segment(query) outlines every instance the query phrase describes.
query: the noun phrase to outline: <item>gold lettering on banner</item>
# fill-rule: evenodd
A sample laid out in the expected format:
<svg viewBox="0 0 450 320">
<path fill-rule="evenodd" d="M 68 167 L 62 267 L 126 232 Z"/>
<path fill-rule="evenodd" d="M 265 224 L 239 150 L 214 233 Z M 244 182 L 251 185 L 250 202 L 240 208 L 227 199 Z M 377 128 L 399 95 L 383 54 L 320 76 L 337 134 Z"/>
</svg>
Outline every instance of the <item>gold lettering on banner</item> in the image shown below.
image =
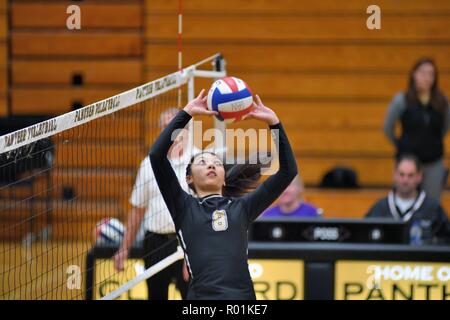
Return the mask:
<svg viewBox="0 0 450 320">
<path fill-rule="evenodd" d="M 75 123 L 78 122 L 86 120 L 94 116 L 95 115 L 101 114 L 116 108 L 120 106 L 120 96 L 118 95 L 105 100 L 86 107 L 81 109 L 76 110 L 75 119 Z"/>
<path fill-rule="evenodd" d="M 136 99 L 140 99 L 140 98 L 144 97 L 153 93 L 153 83 L 149 83 L 151 84 L 144 85 L 143 87 L 138 87 L 136 93 Z"/>
<path fill-rule="evenodd" d="M 450 296 L 449 292 L 450 284 L 450 265 L 447 263 L 425 262 L 377 261 L 337 261 L 335 267 L 335 296 L 337 300 L 431 300 L 447 300 Z"/>
<path fill-rule="evenodd" d="M 14 145 L 20 144 L 28 139 L 32 139 L 56 131 L 57 129 L 57 124 L 56 119 L 52 119 L 45 121 L 24 129 L 12 133 L 5 136 L 4 140 L 5 147 L 10 147 Z"/>
<path fill-rule="evenodd" d="M 35 138 L 45 134 L 53 132 L 57 130 L 57 126 L 56 119 L 50 119 L 50 120 L 37 124 L 29 128 L 28 129 L 28 136 L 32 138 Z"/>
<path fill-rule="evenodd" d="M 18 144 L 26 140 L 27 136 L 27 131 L 24 129 L 19 131 L 6 135 L 4 139 L 5 139 L 5 147 L 9 147 L 13 145 L 14 144 Z"/>
<path fill-rule="evenodd" d="M 75 121 L 75 122 L 79 122 L 89 118 L 93 116 L 95 110 L 93 105 L 92 105 L 76 110 Z"/>
<path fill-rule="evenodd" d="M 116 108 L 120 105 L 120 96 L 117 96 L 113 97 L 95 104 L 95 114 L 97 115 Z"/>
<path fill-rule="evenodd" d="M 137 88 L 136 93 L 136 99 L 139 99 L 147 96 L 155 92 L 156 91 L 162 90 L 175 84 L 176 84 L 177 80 L 177 79 L 176 75 L 171 75 L 161 79 L 143 86 Z"/>
</svg>

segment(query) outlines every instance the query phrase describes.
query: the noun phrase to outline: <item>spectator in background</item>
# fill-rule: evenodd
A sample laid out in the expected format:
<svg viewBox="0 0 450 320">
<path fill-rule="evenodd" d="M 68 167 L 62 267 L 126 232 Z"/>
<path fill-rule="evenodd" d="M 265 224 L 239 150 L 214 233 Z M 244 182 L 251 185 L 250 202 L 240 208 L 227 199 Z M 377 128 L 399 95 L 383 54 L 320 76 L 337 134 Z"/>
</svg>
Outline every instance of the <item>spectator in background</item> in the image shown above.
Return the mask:
<svg viewBox="0 0 450 320">
<path fill-rule="evenodd" d="M 416 156 L 404 154 L 397 161 L 394 173 L 394 188 L 389 192 L 388 196 L 376 202 L 366 215 L 366 218 L 390 218 L 401 221 L 410 222 L 412 226 L 416 221 L 420 223 L 420 227 L 422 230 L 422 240 L 425 244 L 447 242 L 449 238 L 450 228 L 448 218 L 440 204 L 434 199 L 430 197 L 419 187 L 422 180 L 422 173 L 420 163 Z"/>
<path fill-rule="evenodd" d="M 443 158 L 444 152 L 444 137 L 448 130 L 449 124 L 449 108 L 447 100 L 438 87 L 438 70 L 433 60 L 425 58 L 417 61 L 410 73 L 409 83 L 407 91 L 399 93 L 394 97 L 390 105 L 385 119 L 384 130 L 386 135 L 396 148 L 396 157 L 404 153 L 415 155 L 423 165 L 423 188 L 429 196 L 439 200 L 442 189 L 445 184 L 445 171 Z M 401 122 L 401 136 L 397 137 L 394 129 L 397 122 Z"/>
<path fill-rule="evenodd" d="M 262 217 L 318 217 L 319 215 L 318 210 L 312 205 L 304 202 L 303 192 L 304 194 L 304 187 L 302 182 L 298 174 L 291 183 L 285 190 L 280 197 L 277 205 L 268 209 L 263 213 Z"/>
</svg>

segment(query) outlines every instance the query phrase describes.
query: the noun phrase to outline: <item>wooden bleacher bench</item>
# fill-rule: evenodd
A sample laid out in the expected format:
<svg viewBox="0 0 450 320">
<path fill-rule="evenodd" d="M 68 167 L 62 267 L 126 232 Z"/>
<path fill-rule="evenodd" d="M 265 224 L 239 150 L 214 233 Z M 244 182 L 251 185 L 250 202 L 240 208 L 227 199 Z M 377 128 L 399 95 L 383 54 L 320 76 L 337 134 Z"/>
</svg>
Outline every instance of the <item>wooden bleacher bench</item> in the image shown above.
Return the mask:
<svg viewBox="0 0 450 320">
<path fill-rule="evenodd" d="M 407 78 L 405 74 L 375 74 L 365 73 L 361 74 L 357 73 L 333 74 L 319 73 L 287 73 L 280 71 L 274 70 L 271 72 L 263 73 L 248 71 L 242 71 L 232 74 L 245 80 L 254 92 L 273 101 L 298 100 L 299 102 L 312 101 L 347 101 L 349 102 L 360 101 L 362 106 L 366 102 L 382 101 L 387 105 L 394 95 L 405 88 Z M 146 74 L 147 81 L 159 78 L 169 72 L 174 72 L 174 67 L 172 70 L 148 71 Z M 441 85 L 445 88 L 450 86 L 450 76 L 442 73 L 441 78 Z M 198 82 L 198 87 L 207 88 L 211 85 L 211 80 L 200 79 Z"/>
<path fill-rule="evenodd" d="M 11 97 L 12 111 L 17 115 L 40 115 L 44 114 L 53 115 L 60 115 L 64 113 L 72 111 L 73 103 L 79 102 L 85 105 L 102 100 L 115 95 L 130 88 L 126 86 L 107 88 L 100 87 L 96 88 L 91 86 L 81 87 L 70 87 L 68 86 L 39 88 L 36 86 L 29 88 L 17 88 L 13 89 Z"/>
<path fill-rule="evenodd" d="M 93 143 L 83 144 L 81 140 L 81 143 L 76 142 L 73 144 L 60 144 L 56 149 L 55 158 L 55 162 L 58 166 L 62 166 L 72 168 L 89 168 L 93 169 L 110 168 L 135 168 L 140 162 L 145 154 L 142 153 L 142 145 L 135 143 L 122 144 L 122 148 L 118 148 L 117 143 L 107 143 L 103 142 L 99 143 Z"/>
<path fill-rule="evenodd" d="M 82 86 L 97 85 L 115 85 L 119 84 L 133 87 L 142 83 L 141 70 L 142 64 L 139 59 L 106 59 L 82 61 L 75 59 L 61 61 L 43 60 L 14 59 L 12 66 L 12 80 L 14 85 L 64 85 L 69 86 L 73 84 L 73 78 L 78 75 L 82 77 Z"/>
<path fill-rule="evenodd" d="M 143 23 L 142 6 L 138 1 L 129 1 L 118 3 L 95 3 L 97 4 L 81 3 L 77 4 L 82 12 L 82 24 L 84 28 L 119 28 L 123 29 L 142 28 Z M 71 2 L 59 3 L 55 2 L 51 3 L 38 3 L 14 1 L 11 7 L 12 17 L 12 28 L 60 28 L 65 26 L 68 15 L 66 13 L 67 7 L 72 4 Z"/>
<path fill-rule="evenodd" d="M 348 190 L 343 190 L 307 188 L 305 192 L 306 201 L 313 204 L 324 211 L 323 216 L 326 218 L 335 218 L 339 217 L 352 218 L 363 218 L 367 212 L 377 200 L 387 196 L 389 189 L 372 189 Z M 450 191 L 443 191 L 442 200 L 442 205 L 448 216 L 450 217 Z"/>
<path fill-rule="evenodd" d="M 106 56 L 113 57 L 139 57 L 142 53 L 142 43 L 140 34 L 132 31 L 126 32 L 120 32 L 116 31 L 104 32 L 97 31 L 89 32 L 70 33 L 66 32 L 61 33 L 48 31 L 44 32 L 20 31 L 13 31 L 11 35 L 12 45 L 11 49 L 14 58 L 21 57 L 37 57 L 46 58 L 62 56 L 69 58 L 92 57 L 102 57 Z"/>
<path fill-rule="evenodd" d="M 120 169 L 108 170 L 109 171 L 90 169 L 86 170 L 80 169 L 70 169 L 54 168 L 51 173 L 51 184 L 49 192 L 54 200 L 71 200 L 73 196 L 79 199 L 93 200 L 122 199 L 128 198 L 131 193 L 137 171 L 133 170 Z M 27 186 L 15 186 L 11 188 L 5 187 L 0 188 L 0 199 L 24 199 L 30 196 L 30 188 Z M 45 200 L 46 192 L 49 187 L 45 178 L 38 177 L 35 182 L 33 187 L 34 193 L 33 195 L 36 199 Z"/>
<path fill-rule="evenodd" d="M 108 199 L 107 201 L 89 201 L 85 200 L 79 201 L 75 200 L 73 201 L 53 200 L 51 204 L 51 226 L 52 228 L 51 239 L 56 240 L 87 240 L 91 239 L 97 222 L 104 218 L 114 217 L 124 221 L 124 205 L 121 201 Z M 7 241 L 20 240 L 31 231 L 37 235 L 47 224 L 46 205 L 45 201 L 37 200 L 34 209 L 35 214 L 33 218 L 33 230 L 30 230 L 28 221 L 29 215 L 29 209 L 25 204 L 20 206 L 15 206 L 7 210 L 0 211 L 0 238 Z M 6 205 L 4 200 L 0 200 L 0 204 Z"/>
<path fill-rule="evenodd" d="M 269 72 L 278 70 L 301 73 L 306 72 L 313 73 L 364 72 L 372 73 L 378 71 L 390 72 L 394 70 L 405 75 L 405 82 L 407 73 L 419 56 L 433 56 L 442 70 L 450 67 L 450 62 L 448 58 L 448 52 L 450 44 L 440 43 L 432 43 L 422 44 L 418 43 L 406 44 L 394 43 L 384 46 L 380 50 L 380 45 L 368 42 L 363 45 L 351 43 L 345 45 L 333 43 L 311 44 L 295 43 L 280 45 L 269 41 L 262 43 L 235 43 L 231 41 L 215 46 L 203 42 L 187 43 L 183 55 L 183 60 L 186 65 L 198 62 L 206 56 L 212 55 L 219 51 L 223 54 L 230 72 L 236 74 L 244 70 L 250 71 Z M 149 41 L 146 45 L 145 55 L 146 53 L 147 69 L 158 68 L 173 69 L 177 62 L 177 43 L 156 43 Z"/>
<path fill-rule="evenodd" d="M 445 13 L 450 12 L 450 2 L 446 0 L 427 0 L 407 1 L 400 6 L 392 1 L 380 1 L 384 13 L 382 30 L 371 32 L 365 26 L 365 21 L 354 13 L 365 13 L 366 5 L 358 0 L 340 2 L 325 0 L 313 2 L 304 0 L 259 1 L 257 11 L 252 1 L 230 0 L 226 2 L 208 1 L 185 2 L 184 65 L 188 65 L 218 51 L 223 53 L 228 63 L 228 73 L 243 79 L 279 114 L 293 145 L 301 175 L 307 185 L 306 196 L 309 201 L 323 208 L 325 217 L 362 217 L 372 203 L 385 194 L 392 180 L 394 150 L 383 135 L 382 125 L 389 102 L 395 93 L 406 87 L 408 69 L 419 56 L 433 56 L 442 70 L 450 69 L 449 49 L 450 21 Z M 61 114 L 70 110 L 74 101 L 86 104 L 100 100 L 130 88 L 136 84 L 152 80 L 177 70 L 177 5 L 175 0 L 154 0 L 93 4 L 81 3 L 84 28 L 81 32 L 59 32 L 65 24 L 65 4 L 53 2 L 37 3 L 16 0 L 12 2 L 11 61 L 12 67 L 11 110 L 16 114 Z M 146 128 L 143 138 L 141 129 L 130 115 L 129 122 L 109 120 L 94 122 L 88 130 L 75 129 L 68 134 L 69 143 L 57 145 L 52 193 L 57 223 L 73 218 L 64 228 L 55 228 L 55 240 L 68 235 L 74 239 L 81 235 L 89 237 L 97 219 L 109 216 L 124 217 L 124 203 L 128 199 L 139 164 L 147 150 L 136 142 L 144 139 L 144 145 L 151 144 L 158 130 Z M 357 171 L 363 190 L 347 191 L 314 189 L 328 170 L 338 165 L 352 167 Z M 0 0 L 0 62 L 6 61 L 7 52 L 6 0 Z M 87 215 L 75 216 L 75 209 L 62 201 L 61 196 L 67 186 L 84 202 Z M 0 66 L 0 116 L 7 111 L 6 64 Z M 73 74 L 84 74 L 84 87 L 71 88 Z M 450 75 L 443 71 L 439 84 L 447 91 L 450 86 Z M 196 80 L 196 88 L 208 88 L 212 80 Z M 450 211 L 448 190 L 443 197 L 444 208 Z M 102 167 L 114 168 L 111 174 L 102 175 Z M 230 22 L 241 27 L 239 33 L 229 27 Z M 125 135 L 135 143 L 115 140 Z M 112 199 L 120 203 L 112 206 L 103 205 Z M 450 137 L 446 138 L 446 151 L 450 152 Z M 211 126 L 212 121 L 208 119 L 203 128 Z M 254 123 L 248 122 L 242 128 L 252 127 Z M 382 189 L 366 189 L 374 186 Z"/>
<path fill-rule="evenodd" d="M 275 40 L 280 43 L 289 43 L 294 41 L 313 42 L 329 42 L 358 41 L 369 38 L 373 41 L 396 41 L 401 42 L 423 40 L 447 40 L 450 36 L 450 22 L 447 16 L 435 15 L 432 20 L 426 16 L 415 16 L 413 24 L 409 16 L 401 15 L 392 16 L 388 15 L 383 15 L 383 27 L 375 32 L 366 28 L 364 19 L 356 15 L 305 15 L 300 18 L 294 15 L 267 15 L 263 17 L 252 15 L 235 15 L 232 20 L 234 25 L 239 25 L 239 32 L 230 32 L 229 23 L 231 17 L 217 12 L 195 16 L 195 23 L 185 25 L 183 32 L 183 38 L 187 41 L 197 41 L 211 39 L 218 42 L 229 41 L 268 41 Z M 148 39 L 152 41 L 159 41 L 177 38 L 177 26 L 172 14 L 149 13 L 145 21 L 148 32 Z M 367 7 L 361 9 L 361 16 L 364 11 Z M 185 19 L 189 18 L 189 14 L 185 14 Z"/>
<path fill-rule="evenodd" d="M 356 11 L 365 10 L 367 5 L 359 0 L 350 0 L 340 3 L 333 0 L 323 0 L 319 2 L 313 2 L 306 0 L 280 0 L 276 2 L 269 0 L 262 0 L 258 2 L 257 14 L 270 13 L 276 14 L 297 13 L 314 13 L 318 14 L 329 13 L 343 14 Z M 188 12 L 196 12 L 215 11 L 220 10 L 221 12 L 234 13 L 251 14 L 255 12 L 255 5 L 252 1 L 247 2 L 243 2 L 239 0 L 231 0 L 217 3 L 205 0 L 206 1 L 186 2 L 183 8 Z M 445 0 L 436 0 L 431 3 L 426 0 L 407 1 L 399 8 L 398 2 L 386 0 L 382 0 L 377 2 L 388 13 L 396 12 L 409 13 L 416 13 L 417 11 L 436 12 L 437 8 L 444 10 L 450 10 L 450 3 Z M 154 12 L 165 12 L 167 13 L 176 12 L 177 9 L 175 0 L 168 1 L 166 0 L 146 0 L 146 5 L 148 10 Z"/>
</svg>

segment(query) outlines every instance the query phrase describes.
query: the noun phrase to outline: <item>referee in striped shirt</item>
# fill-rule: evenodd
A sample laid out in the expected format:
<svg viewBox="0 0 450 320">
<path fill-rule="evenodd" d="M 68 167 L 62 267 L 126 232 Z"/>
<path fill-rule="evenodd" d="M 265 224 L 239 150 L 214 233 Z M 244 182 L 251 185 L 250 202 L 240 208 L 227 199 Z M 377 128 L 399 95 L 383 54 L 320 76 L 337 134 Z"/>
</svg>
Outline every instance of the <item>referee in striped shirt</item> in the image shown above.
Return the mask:
<svg viewBox="0 0 450 320">
<path fill-rule="evenodd" d="M 178 243 L 175 233 L 174 223 L 160 192 L 148 156 L 141 163 L 130 199 L 131 209 L 128 215 L 127 226 L 121 246 L 113 258 L 116 270 L 124 270 L 124 262 L 127 258 L 131 247 L 141 229 L 142 223 L 145 230 L 145 236 L 143 240 L 145 268 L 147 269 L 176 251 Z M 147 278 L 148 296 L 149 300 L 168 300 L 168 286 L 174 281 L 184 300 L 187 292 L 189 276 L 181 259 L 148 279 Z M 186 163 L 190 160 L 191 154 L 186 147 L 187 137 L 186 129 L 178 137 L 169 153 L 169 160 L 175 172 L 182 187 L 188 192 L 189 188 L 186 183 L 185 176 Z M 170 108 L 162 113 L 160 117 L 160 126 L 162 130 L 166 127 L 179 110 L 175 108 Z"/>
</svg>

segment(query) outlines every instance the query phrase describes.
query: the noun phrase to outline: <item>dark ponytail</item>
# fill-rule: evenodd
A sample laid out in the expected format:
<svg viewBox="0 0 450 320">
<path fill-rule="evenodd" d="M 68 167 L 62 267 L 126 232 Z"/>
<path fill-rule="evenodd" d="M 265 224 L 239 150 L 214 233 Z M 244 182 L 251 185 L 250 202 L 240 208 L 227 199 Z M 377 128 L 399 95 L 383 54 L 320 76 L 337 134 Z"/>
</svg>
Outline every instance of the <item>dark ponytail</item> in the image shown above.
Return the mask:
<svg viewBox="0 0 450 320">
<path fill-rule="evenodd" d="M 270 165 L 269 158 L 263 160 L 261 158 L 257 160 L 246 160 L 245 163 L 229 164 L 224 164 L 225 176 L 225 185 L 222 190 L 223 196 L 230 197 L 240 197 L 253 190 L 259 185 L 259 180 L 261 176 L 261 169 L 268 164 Z M 186 169 L 186 176 L 191 174 L 191 165 L 194 159 L 197 155 L 192 157 Z M 196 193 L 195 187 L 192 182 L 189 186 Z"/>
<path fill-rule="evenodd" d="M 261 176 L 261 163 L 252 164 L 247 162 L 243 164 L 225 165 L 225 185 L 223 188 L 223 195 L 227 197 L 240 197 L 249 192 L 253 190 L 258 186 L 258 182 Z"/>
</svg>

